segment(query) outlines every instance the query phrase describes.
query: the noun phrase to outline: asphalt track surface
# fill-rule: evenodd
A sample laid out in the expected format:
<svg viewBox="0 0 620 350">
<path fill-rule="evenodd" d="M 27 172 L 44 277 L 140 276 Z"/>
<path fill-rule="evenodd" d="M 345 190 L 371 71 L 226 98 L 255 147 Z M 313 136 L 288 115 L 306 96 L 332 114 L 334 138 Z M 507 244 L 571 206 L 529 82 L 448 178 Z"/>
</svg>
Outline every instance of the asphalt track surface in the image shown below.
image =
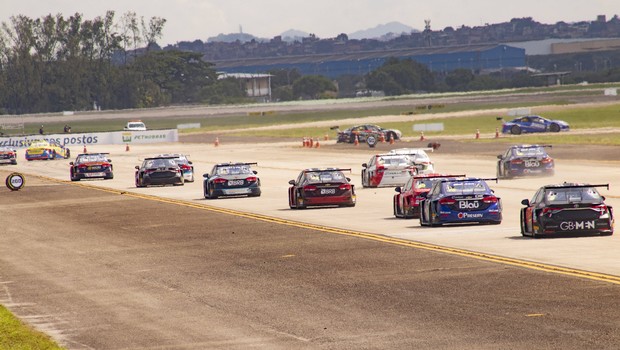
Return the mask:
<svg viewBox="0 0 620 350">
<path fill-rule="evenodd" d="M 532 349 L 616 349 L 620 343 L 620 261 L 617 257 L 619 237 L 567 237 L 537 240 L 519 237 L 518 228 L 518 201 L 530 197 L 540 184 L 567 179 L 613 183 L 607 199 L 618 207 L 617 163 L 558 161 L 558 174 L 553 178 L 506 180 L 494 186 L 505 203 L 505 220 L 500 226 L 464 226 L 421 229 L 416 221 L 391 218 L 392 188 L 359 189 L 359 165 L 373 153 L 324 148 L 310 150 L 291 145 L 222 145 L 178 144 L 133 147 L 131 151 L 98 148 L 90 151 L 110 151 L 115 165 L 115 180 L 69 183 L 67 161 L 21 162 L 17 167 L 0 167 L 2 179 L 15 169 L 27 175 L 26 187 L 18 192 L 0 191 L 0 214 L 3 232 L 0 236 L 0 302 L 21 318 L 71 349 L 407 349 Z M 180 187 L 155 187 L 137 190 L 133 185 L 133 167 L 141 157 L 165 151 L 189 152 L 199 174 L 209 171 L 214 162 L 233 160 L 257 161 L 264 192 L 262 197 L 204 201 L 200 181 Z M 353 167 L 352 180 L 358 187 L 358 205 L 354 208 L 289 210 L 286 201 L 286 182 L 302 168 L 316 165 Z M 495 161 L 484 158 L 460 159 L 438 153 L 432 155 L 439 171 L 466 170 L 469 175 L 488 176 Z"/>
</svg>

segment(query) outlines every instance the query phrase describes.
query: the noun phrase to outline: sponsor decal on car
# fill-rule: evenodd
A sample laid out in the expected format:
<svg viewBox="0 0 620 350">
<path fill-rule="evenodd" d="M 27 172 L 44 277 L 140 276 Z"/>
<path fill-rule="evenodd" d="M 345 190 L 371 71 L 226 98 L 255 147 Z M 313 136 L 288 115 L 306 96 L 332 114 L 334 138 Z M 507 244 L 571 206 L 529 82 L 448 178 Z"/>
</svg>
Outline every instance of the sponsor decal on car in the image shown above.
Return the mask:
<svg viewBox="0 0 620 350">
<path fill-rule="evenodd" d="M 478 201 L 459 201 L 459 206 L 458 204 L 459 209 L 476 209 L 480 207 L 480 202 Z"/>
<path fill-rule="evenodd" d="M 594 220 L 590 221 L 560 222 L 560 229 L 564 231 L 584 230 L 585 229 L 587 230 L 591 230 L 595 229 L 596 225 Z"/>
<path fill-rule="evenodd" d="M 480 213 L 469 213 L 459 212 L 457 216 L 460 219 L 478 218 L 482 218 L 484 214 Z"/>
</svg>

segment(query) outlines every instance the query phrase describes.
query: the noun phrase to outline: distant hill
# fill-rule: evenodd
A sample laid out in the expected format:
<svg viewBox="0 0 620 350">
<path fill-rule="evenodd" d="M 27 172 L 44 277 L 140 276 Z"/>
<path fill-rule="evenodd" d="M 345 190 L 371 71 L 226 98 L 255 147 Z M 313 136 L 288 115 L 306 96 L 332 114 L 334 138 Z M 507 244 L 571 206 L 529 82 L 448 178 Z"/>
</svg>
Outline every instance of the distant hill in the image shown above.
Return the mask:
<svg viewBox="0 0 620 350">
<path fill-rule="evenodd" d="M 282 40 L 288 42 L 301 41 L 302 38 L 309 37 L 309 33 L 303 31 L 292 29 L 286 31 L 281 34 Z"/>
<path fill-rule="evenodd" d="M 246 33 L 238 33 L 222 34 L 222 33 L 216 36 L 208 38 L 206 42 L 227 42 L 229 43 L 238 41 L 243 42 L 248 42 L 253 40 L 260 41 L 265 41 L 265 40 Z"/>
<path fill-rule="evenodd" d="M 400 36 L 402 33 L 409 34 L 412 32 L 420 32 L 412 27 L 406 25 L 399 22 L 389 22 L 389 23 L 377 25 L 376 27 L 368 29 L 358 31 L 348 34 L 349 39 L 389 39 Z"/>
</svg>

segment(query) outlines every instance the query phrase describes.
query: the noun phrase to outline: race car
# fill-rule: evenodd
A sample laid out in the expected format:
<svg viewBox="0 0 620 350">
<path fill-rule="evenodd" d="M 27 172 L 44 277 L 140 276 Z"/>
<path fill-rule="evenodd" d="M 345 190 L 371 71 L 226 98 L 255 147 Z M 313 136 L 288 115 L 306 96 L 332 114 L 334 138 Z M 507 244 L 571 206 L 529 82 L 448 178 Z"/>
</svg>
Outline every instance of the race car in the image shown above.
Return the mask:
<svg viewBox="0 0 620 350">
<path fill-rule="evenodd" d="M 496 196 L 486 182 L 488 180 L 498 181 L 496 178 L 491 179 L 473 178 L 447 178 L 434 181 L 430 191 L 421 195 L 425 198 L 420 202 L 420 226 L 437 226 L 454 223 L 477 223 L 500 224 L 502 220 L 502 210 L 501 199 Z"/>
<path fill-rule="evenodd" d="M 179 166 L 176 162 L 174 157 L 152 157 L 150 158 L 145 158 L 140 166 L 135 166 L 135 183 L 136 187 L 147 187 L 153 185 L 165 185 L 169 184 L 176 185 L 184 185 L 184 179 L 181 168 Z"/>
<path fill-rule="evenodd" d="M 445 178 L 452 178 L 465 177 L 465 175 L 426 174 L 411 176 L 404 186 L 395 188 L 396 193 L 393 198 L 393 212 L 395 217 L 408 219 L 411 218 L 419 218 L 420 210 L 419 204 L 424 198 L 421 193 L 427 193 L 430 189 L 434 180 Z"/>
<path fill-rule="evenodd" d="M 511 121 L 503 123 L 502 128 L 502 133 L 505 133 L 515 135 L 519 135 L 522 133 L 553 132 L 568 131 L 570 128 L 567 122 L 560 120 L 552 120 L 536 115 L 532 115 L 528 116 L 523 116 L 516 118 Z"/>
<path fill-rule="evenodd" d="M 417 174 L 417 170 L 412 159 L 408 155 L 394 154 L 378 154 L 372 156 L 368 163 L 362 163 L 361 182 L 363 187 L 399 186 L 403 186 L 411 176 Z"/>
<path fill-rule="evenodd" d="M 521 202 L 525 207 L 520 210 L 521 235 L 525 236 L 538 237 L 560 233 L 596 233 L 607 236 L 612 235 L 614 231 L 614 220 L 612 207 L 605 204 L 605 198 L 598 192 L 597 187 L 605 187 L 609 190 L 609 184 L 594 185 L 575 183 L 564 183 L 560 184 L 542 186 L 535 194 L 531 200 L 525 199 Z"/>
<path fill-rule="evenodd" d="M 554 160 L 547 153 L 545 148 L 551 148 L 551 145 L 513 145 L 503 154 L 497 156 L 498 160 L 497 165 L 497 177 L 503 179 L 511 178 L 516 176 L 535 175 L 548 175 L 550 176 L 554 174 Z"/>
<path fill-rule="evenodd" d="M 394 154 L 407 155 L 412 161 L 417 170 L 417 174 L 430 174 L 435 173 L 434 164 L 431 160 L 426 151 L 434 152 L 434 148 L 400 148 L 398 149 L 389 150 L 389 154 Z"/>
<path fill-rule="evenodd" d="M 45 160 L 62 159 L 66 159 L 70 157 L 70 150 L 62 145 L 58 144 L 54 142 L 50 142 L 46 140 L 34 140 L 30 145 L 25 152 L 25 156 L 26 160 L 30 161 L 35 160 Z"/>
<path fill-rule="evenodd" d="M 356 203 L 356 196 L 353 184 L 350 183 L 351 180 L 344 175 L 343 171 L 351 171 L 351 169 L 327 168 L 311 168 L 302 170 L 296 179 L 289 181 L 288 198 L 290 209 L 304 209 L 311 206 L 335 206 L 354 207 Z"/>
<path fill-rule="evenodd" d="M 98 178 L 109 179 L 113 179 L 114 176 L 111 161 L 108 157 L 109 153 L 86 153 L 82 154 L 79 154 L 74 161 L 70 162 L 70 181 L 78 181 L 82 179 Z"/>
<path fill-rule="evenodd" d="M 188 158 L 188 156 L 181 154 L 173 153 L 171 154 L 159 154 L 158 157 L 170 157 L 174 158 L 176 162 L 180 167 L 182 171 L 185 182 L 194 182 L 195 178 L 194 177 L 194 169 L 193 164 Z"/>
<path fill-rule="evenodd" d="M 252 170 L 252 165 L 257 165 L 257 163 L 245 163 L 241 162 L 233 163 L 221 163 L 214 165 L 210 173 L 203 174 L 204 182 L 203 180 L 204 197 L 210 199 L 216 199 L 221 196 L 240 196 L 257 197 L 261 195 L 260 179 L 256 176 L 258 171 Z"/>
<path fill-rule="evenodd" d="M 17 163 L 17 151 L 8 147 L 0 147 L 0 164 L 11 164 L 16 165 Z"/>
<path fill-rule="evenodd" d="M 385 141 L 398 140 L 400 139 L 402 135 L 401 131 L 394 129 L 384 129 L 379 126 L 370 124 L 365 124 L 363 125 L 357 125 L 342 131 L 338 130 L 337 139 L 337 143 L 354 143 L 357 135 L 359 143 L 366 142 L 369 136 L 379 137 L 383 137 Z M 338 129 L 338 126 L 333 128 Z"/>
</svg>

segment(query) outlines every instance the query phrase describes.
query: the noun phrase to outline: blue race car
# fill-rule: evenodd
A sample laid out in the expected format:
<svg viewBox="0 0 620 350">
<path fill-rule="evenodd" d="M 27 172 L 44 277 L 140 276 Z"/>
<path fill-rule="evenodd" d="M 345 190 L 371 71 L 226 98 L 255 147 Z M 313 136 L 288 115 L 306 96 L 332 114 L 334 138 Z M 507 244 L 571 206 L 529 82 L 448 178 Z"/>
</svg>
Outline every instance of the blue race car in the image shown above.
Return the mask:
<svg viewBox="0 0 620 350">
<path fill-rule="evenodd" d="M 513 145 L 503 154 L 498 155 L 497 172 L 497 177 L 505 179 L 517 176 L 536 175 L 548 175 L 550 176 L 554 174 L 554 160 L 547 153 L 545 148 L 550 148 L 552 145 Z"/>
<path fill-rule="evenodd" d="M 550 132 L 568 131 L 570 128 L 567 122 L 560 120 L 552 120 L 536 115 L 532 115 L 528 116 L 524 116 L 516 118 L 511 121 L 503 123 L 502 128 L 502 133 L 516 135 L 523 133 Z"/>
<path fill-rule="evenodd" d="M 420 226 L 438 226 L 451 223 L 477 223 L 500 224 L 502 220 L 502 207 L 500 198 L 496 197 L 492 189 L 490 189 L 485 180 L 492 180 L 497 181 L 497 179 L 467 178 L 442 178 L 434 180 L 430 192 L 421 195 L 426 198 L 420 202 Z"/>
</svg>

